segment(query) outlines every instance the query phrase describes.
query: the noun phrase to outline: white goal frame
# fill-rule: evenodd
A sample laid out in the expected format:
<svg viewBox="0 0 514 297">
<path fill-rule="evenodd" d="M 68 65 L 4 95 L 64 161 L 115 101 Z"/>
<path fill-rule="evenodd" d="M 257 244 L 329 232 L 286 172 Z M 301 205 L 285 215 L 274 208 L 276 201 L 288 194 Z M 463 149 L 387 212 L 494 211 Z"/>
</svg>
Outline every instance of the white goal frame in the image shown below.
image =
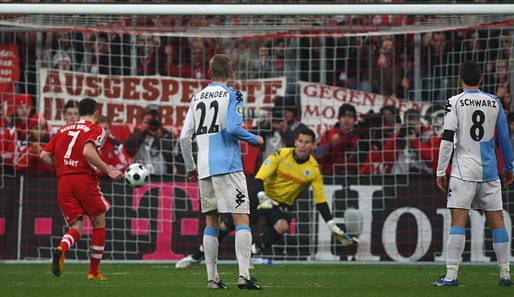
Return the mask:
<svg viewBox="0 0 514 297">
<path fill-rule="evenodd" d="M 0 4 L 0 14 L 62 14 L 66 15 L 75 14 L 114 15 L 264 15 L 346 15 L 418 15 L 480 15 L 484 14 L 493 15 L 514 14 L 514 4 L 315 4 L 300 5 L 280 4 L 276 5 L 260 4 L 251 5 L 209 4 L 88 4 Z"/>
</svg>

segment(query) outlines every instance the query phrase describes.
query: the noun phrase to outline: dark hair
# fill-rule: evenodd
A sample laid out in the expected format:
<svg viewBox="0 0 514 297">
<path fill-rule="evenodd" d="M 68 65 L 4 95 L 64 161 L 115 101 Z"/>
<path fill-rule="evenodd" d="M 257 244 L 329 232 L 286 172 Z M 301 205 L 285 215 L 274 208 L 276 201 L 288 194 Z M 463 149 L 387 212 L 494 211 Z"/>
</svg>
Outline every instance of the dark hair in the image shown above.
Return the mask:
<svg viewBox="0 0 514 297">
<path fill-rule="evenodd" d="M 476 62 L 472 61 L 467 61 L 463 63 L 462 63 L 459 70 L 459 75 L 465 84 L 469 86 L 478 86 L 480 82 L 481 76 L 481 70 L 479 66 Z"/>
<path fill-rule="evenodd" d="M 398 124 L 402 122 L 400 114 L 397 108 L 393 105 L 385 105 L 380 108 L 380 114 L 382 115 L 385 110 L 389 110 L 394 117 L 395 115 L 395 123 L 399 123 Z"/>
<path fill-rule="evenodd" d="M 346 103 L 340 106 L 338 113 L 338 117 L 342 117 L 346 115 L 353 116 L 356 120 L 357 115 L 355 107 L 353 105 Z"/>
<path fill-rule="evenodd" d="M 302 134 L 311 136 L 313 142 L 315 142 L 316 138 L 315 134 L 313 130 L 305 126 L 300 126 L 296 131 L 296 135 L 295 139 L 298 139 L 299 135 Z"/>
<path fill-rule="evenodd" d="M 416 119 L 420 119 L 421 118 L 421 114 L 420 114 L 419 110 L 412 108 L 407 110 L 404 113 L 404 123 L 405 123 L 410 120 Z"/>
<path fill-rule="evenodd" d="M 72 108 L 78 108 L 79 104 L 79 102 L 75 100 L 71 99 L 72 100 L 68 100 L 64 106 L 63 112 L 66 112 L 67 109 Z"/>
<path fill-rule="evenodd" d="M 80 101 L 78 106 L 79 108 L 79 115 L 82 116 L 94 115 L 97 110 L 97 103 L 94 99 L 87 97 L 85 98 L 84 98 Z"/>
</svg>

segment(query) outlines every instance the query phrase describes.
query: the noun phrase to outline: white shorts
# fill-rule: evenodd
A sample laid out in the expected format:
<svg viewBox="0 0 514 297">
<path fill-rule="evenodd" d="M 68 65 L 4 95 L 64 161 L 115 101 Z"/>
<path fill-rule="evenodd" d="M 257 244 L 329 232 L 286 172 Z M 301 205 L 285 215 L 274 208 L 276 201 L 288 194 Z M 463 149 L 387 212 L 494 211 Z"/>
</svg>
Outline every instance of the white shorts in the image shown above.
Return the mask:
<svg viewBox="0 0 514 297">
<path fill-rule="evenodd" d="M 501 184 L 499 179 L 487 182 L 483 182 L 465 181 L 454 177 L 450 177 L 447 201 L 447 208 L 472 209 L 479 209 L 487 211 L 494 211 L 503 210 L 502 201 Z"/>
<path fill-rule="evenodd" d="M 219 213 L 249 214 L 250 210 L 250 206 L 246 180 L 246 178 L 243 172 L 236 172 L 228 174 L 213 176 L 199 180 L 199 185 L 202 213 L 206 213 L 215 210 Z"/>
</svg>

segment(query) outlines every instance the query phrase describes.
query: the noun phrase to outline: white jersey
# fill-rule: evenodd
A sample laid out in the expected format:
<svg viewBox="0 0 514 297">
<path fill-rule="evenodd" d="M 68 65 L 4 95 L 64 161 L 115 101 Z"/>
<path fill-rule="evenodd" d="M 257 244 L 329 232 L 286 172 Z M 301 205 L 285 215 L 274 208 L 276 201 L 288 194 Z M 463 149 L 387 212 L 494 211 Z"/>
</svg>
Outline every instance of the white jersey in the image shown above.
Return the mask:
<svg viewBox="0 0 514 297">
<path fill-rule="evenodd" d="M 446 105 L 446 112 L 444 122 L 444 130 L 440 147 L 437 176 L 444 176 L 453 152 L 451 176 L 467 181 L 484 182 L 499 179 L 495 146 L 497 138 L 503 156 L 505 172 L 513 172 L 513 165 L 512 146 L 510 142 L 509 130 L 503 108 L 498 98 L 490 94 L 484 93 L 479 90 L 473 91 L 467 90 L 448 99 Z"/>
<path fill-rule="evenodd" d="M 198 174 L 200 179 L 212 176 L 236 172 L 243 171 L 241 151 L 239 139 L 254 145 L 258 143 L 257 136 L 247 131 L 242 127 L 243 111 L 243 96 L 239 91 L 232 89 L 221 83 L 211 83 L 192 98 L 180 136 L 180 143 L 187 171 L 192 171 L 196 168 L 192 153 L 192 138 L 195 134 L 198 146 L 198 158 L 197 163 Z"/>
</svg>

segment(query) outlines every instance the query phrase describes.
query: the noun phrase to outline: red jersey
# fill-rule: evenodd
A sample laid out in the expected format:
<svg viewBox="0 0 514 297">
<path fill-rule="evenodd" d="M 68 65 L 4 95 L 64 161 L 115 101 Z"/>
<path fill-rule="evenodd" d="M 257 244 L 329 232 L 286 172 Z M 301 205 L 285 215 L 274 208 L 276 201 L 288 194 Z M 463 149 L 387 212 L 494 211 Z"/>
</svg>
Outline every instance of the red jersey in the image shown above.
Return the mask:
<svg viewBox="0 0 514 297">
<path fill-rule="evenodd" d="M 102 143 L 105 133 L 102 127 L 89 121 L 81 120 L 77 122 L 69 124 L 59 129 L 57 133 L 52 138 L 44 150 L 53 155 L 55 161 L 56 173 L 58 177 L 67 174 L 71 174 L 84 173 L 96 176 L 96 170 L 87 160 L 83 153 L 84 147 L 86 143 L 92 141 L 97 149 Z"/>
</svg>

